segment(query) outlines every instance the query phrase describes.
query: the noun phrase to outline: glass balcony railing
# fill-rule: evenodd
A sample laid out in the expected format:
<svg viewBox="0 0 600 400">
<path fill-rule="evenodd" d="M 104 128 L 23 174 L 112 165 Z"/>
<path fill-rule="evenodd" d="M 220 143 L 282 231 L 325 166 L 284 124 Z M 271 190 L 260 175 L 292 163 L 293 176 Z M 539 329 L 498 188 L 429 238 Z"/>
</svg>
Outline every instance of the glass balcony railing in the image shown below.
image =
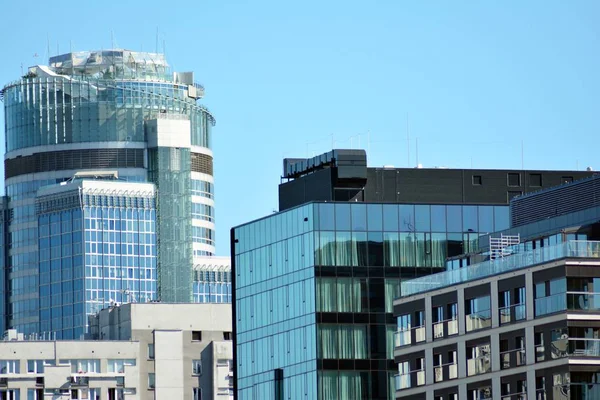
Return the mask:
<svg viewBox="0 0 600 400">
<path fill-rule="evenodd" d="M 567 292 L 567 305 L 568 309 L 576 311 L 580 310 L 583 311 L 596 311 L 600 310 L 600 293 L 580 292 Z"/>
<path fill-rule="evenodd" d="M 425 370 L 418 370 L 416 371 L 412 371 L 407 373 L 395 375 L 395 386 L 396 390 L 402 390 L 417 386 L 421 386 L 425 384 Z M 415 384 L 413 386 L 413 379 Z"/>
<path fill-rule="evenodd" d="M 576 357 L 600 357 L 600 339 L 596 339 L 588 338 L 585 339 L 581 338 L 568 338 L 569 351 L 569 355 Z"/>
<path fill-rule="evenodd" d="M 566 297 L 566 293 L 565 292 L 535 299 L 535 317 L 554 313 L 566 310 L 567 304 Z"/>
<path fill-rule="evenodd" d="M 456 379 L 458 375 L 457 372 L 457 363 L 449 363 L 441 365 L 437 366 L 434 366 L 434 379 L 435 383 L 444 381 L 444 369 L 447 368 L 448 372 L 448 380 Z"/>
<path fill-rule="evenodd" d="M 491 310 L 484 310 L 467 315 L 466 316 L 466 331 L 469 332 L 473 331 L 487 328 L 491 327 Z"/>
<path fill-rule="evenodd" d="M 600 258 L 600 242 L 594 241 L 569 241 L 555 245 L 519 253 L 500 259 L 492 260 L 476 264 L 463 268 L 456 269 L 411 280 L 401 283 L 401 293 L 403 297 L 479 279 L 503 273 L 562 258 Z"/>
<path fill-rule="evenodd" d="M 525 357 L 526 355 L 524 347 L 523 349 L 516 349 L 503 352 L 500 353 L 501 369 L 506 369 L 517 366 L 521 366 L 526 364 L 526 359 Z"/>
<path fill-rule="evenodd" d="M 458 334 L 458 320 L 454 319 L 447 320 L 433 323 L 433 338 L 438 339 Z"/>
<path fill-rule="evenodd" d="M 503 307 L 499 309 L 499 318 L 500 324 L 505 324 L 514 321 L 524 320 L 526 317 L 526 311 L 525 304 L 517 304 L 511 306 Z"/>
<path fill-rule="evenodd" d="M 414 338 L 414 343 L 424 342 L 426 340 L 425 333 L 425 326 L 420 326 L 411 328 L 407 329 L 399 330 L 395 333 L 395 346 L 399 347 L 408 345 L 413 344 L 413 336 Z"/>
<path fill-rule="evenodd" d="M 484 355 L 486 356 L 482 356 L 470 359 L 467 359 L 467 375 L 472 376 L 487 373 L 491 371 L 491 359 L 489 355 Z"/>
</svg>

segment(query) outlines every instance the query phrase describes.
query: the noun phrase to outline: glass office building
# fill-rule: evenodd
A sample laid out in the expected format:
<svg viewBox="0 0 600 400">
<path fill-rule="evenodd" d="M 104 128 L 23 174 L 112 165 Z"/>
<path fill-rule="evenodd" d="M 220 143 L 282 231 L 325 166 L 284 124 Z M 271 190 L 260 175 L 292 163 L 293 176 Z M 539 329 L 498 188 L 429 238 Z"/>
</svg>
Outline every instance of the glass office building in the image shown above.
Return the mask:
<svg viewBox="0 0 600 400">
<path fill-rule="evenodd" d="M 400 281 L 444 270 L 447 257 L 457 256 L 476 246 L 480 234 L 507 228 L 509 224 L 508 206 L 470 205 L 351 203 L 324 203 L 313 202 L 232 229 L 233 280 L 234 284 L 234 323 L 236 371 L 236 389 L 239 400 L 296 398 L 328 400 L 333 399 L 393 399 L 395 391 L 393 377 L 398 372 L 392 356 L 397 322 L 393 315 L 393 299 L 399 297 Z"/>
<path fill-rule="evenodd" d="M 195 259 L 194 269 L 193 298 L 193 303 L 232 303 L 232 290 L 231 265 L 229 257 L 201 257 Z"/>
<path fill-rule="evenodd" d="M 150 184 L 86 180 L 77 180 L 66 184 L 56 185 L 41 189 L 36 201 L 39 235 L 39 301 L 40 331 L 58 339 L 78 339 L 87 334 L 88 317 L 106 306 L 129 302 L 148 302 L 157 299 L 156 203 L 154 185 Z M 14 287 L 13 292 L 21 293 L 24 287 Z M 35 303 L 29 309 L 35 309 Z"/>
<path fill-rule="evenodd" d="M 117 50 L 71 52 L 50 58 L 48 65 L 32 66 L 25 75 L 0 89 L 0 100 L 4 101 L 5 121 L 5 189 L 7 205 L 6 275 L 4 284 L 13 289 L 7 296 L 6 324 L 26 334 L 43 331 L 40 301 L 40 233 L 35 209 L 37 192 L 40 188 L 68 180 L 81 171 L 114 171 L 123 182 L 153 182 L 159 191 L 156 205 L 157 243 L 157 297 L 164 301 L 189 302 L 192 298 L 192 281 L 194 257 L 214 255 L 214 186 L 211 130 L 216 120 L 200 102 L 204 94 L 204 88 L 195 82 L 193 72 L 172 72 L 163 54 Z"/>
</svg>

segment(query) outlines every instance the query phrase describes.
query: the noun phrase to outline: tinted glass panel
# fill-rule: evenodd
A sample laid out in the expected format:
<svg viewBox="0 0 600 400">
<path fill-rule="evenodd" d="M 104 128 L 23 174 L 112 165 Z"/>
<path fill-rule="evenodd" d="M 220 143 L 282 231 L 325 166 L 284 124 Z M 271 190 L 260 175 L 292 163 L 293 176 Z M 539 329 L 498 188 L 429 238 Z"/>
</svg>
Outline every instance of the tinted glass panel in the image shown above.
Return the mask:
<svg viewBox="0 0 600 400">
<path fill-rule="evenodd" d="M 397 205 L 391 205 L 385 204 L 387 205 L 383 205 L 383 227 L 384 231 L 390 231 L 395 232 L 399 231 L 399 209 Z"/>
<path fill-rule="evenodd" d="M 351 211 L 352 217 L 352 231 L 367 231 L 367 221 L 366 204 L 352 204 L 351 208 L 352 212 Z"/>
</svg>

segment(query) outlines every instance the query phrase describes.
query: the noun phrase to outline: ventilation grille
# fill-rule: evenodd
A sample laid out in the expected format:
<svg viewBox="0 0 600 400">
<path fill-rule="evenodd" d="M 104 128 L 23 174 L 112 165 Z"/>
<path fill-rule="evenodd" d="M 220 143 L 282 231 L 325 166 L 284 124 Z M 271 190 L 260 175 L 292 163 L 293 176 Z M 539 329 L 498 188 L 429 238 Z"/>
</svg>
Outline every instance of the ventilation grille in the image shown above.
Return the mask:
<svg viewBox="0 0 600 400">
<path fill-rule="evenodd" d="M 191 153 L 191 171 L 196 172 L 207 174 L 213 176 L 213 159 L 211 156 L 199 153 Z"/>
<path fill-rule="evenodd" d="M 516 198 L 511 201 L 511 219 L 512 227 L 515 227 L 555 217 L 580 211 L 600 205 L 600 175 L 596 175 L 585 179 Z"/>
<path fill-rule="evenodd" d="M 39 153 L 32 155 L 5 160 L 5 179 L 24 174 L 64 170 L 79 169 L 131 168 L 144 168 L 144 149 L 85 149 L 83 150 L 70 150 Z"/>
</svg>

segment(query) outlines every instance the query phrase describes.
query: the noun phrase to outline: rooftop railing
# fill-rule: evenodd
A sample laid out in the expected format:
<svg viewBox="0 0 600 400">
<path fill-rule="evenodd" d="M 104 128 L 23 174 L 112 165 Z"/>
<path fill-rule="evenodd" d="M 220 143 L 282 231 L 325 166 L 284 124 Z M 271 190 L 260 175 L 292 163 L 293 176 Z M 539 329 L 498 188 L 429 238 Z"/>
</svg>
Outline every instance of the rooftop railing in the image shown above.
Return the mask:
<svg viewBox="0 0 600 400">
<path fill-rule="evenodd" d="M 514 254 L 508 257 L 487 261 L 462 268 L 439 273 L 415 279 L 401 283 L 401 295 L 404 297 L 480 279 L 546 262 L 563 258 L 600 258 L 600 241 L 569 241 L 559 244 Z"/>
</svg>

